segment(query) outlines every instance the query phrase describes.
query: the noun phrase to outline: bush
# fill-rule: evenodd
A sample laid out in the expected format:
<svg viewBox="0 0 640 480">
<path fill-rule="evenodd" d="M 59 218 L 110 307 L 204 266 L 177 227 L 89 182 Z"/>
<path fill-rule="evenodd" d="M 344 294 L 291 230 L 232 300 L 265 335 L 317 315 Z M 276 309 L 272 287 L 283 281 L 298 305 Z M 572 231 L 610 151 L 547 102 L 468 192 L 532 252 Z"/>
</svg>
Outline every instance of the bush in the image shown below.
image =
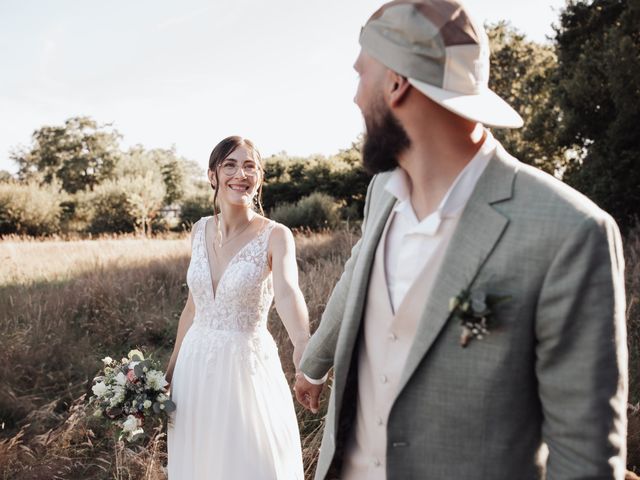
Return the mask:
<svg viewBox="0 0 640 480">
<path fill-rule="evenodd" d="M 82 205 L 77 206 L 83 211 L 77 215 L 87 219 L 88 231 L 95 234 L 104 233 L 124 233 L 139 230 L 144 233 L 148 231 L 152 221 L 157 215 L 162 205 L 162 201 L 165 194 L 165 188 L 161 181 L 149 173 L 142 176 L 126 176 L 117 180 L 108 180 L 96 187 L 93 191 L 84 193 Z"/>
<path fill-rule="evenodd" d="M 78 211 L 78 215 L 86 220 L 87 224 L 87 231 L 94 234 L 107 233 L 127 233 L 135 231 L 135 217 L 131 214 L 127 200 L 127 193 L 122 186 L 116 182 L 108 181 L 98 186 L 93 192 L 87 192 L 79 198 Z"/>
<path fill-rule="evenodd" d="M 11 182 L 7 183 L 0 183 L 0 234 L 47 235 L 59 232 L 62 213 L 61 203 L 65 200 L 65 195 L 60 193 L 57 183 L 40 186 L 34 182 L 20 184 Z"/>
<path fill-rule="evenodd" d="M 213 214 L 213 192 L 209 193 L 202 192 L 191 196 L 184 200 L 181 206 L 180 219 L 180 225 L 181 229 L 190 229 L 193 224 L 201 218 Z"/>
<path fill-rule="evenodd" d="M 289 157 L 283 154 L 265 159 L 265 182 L 263 190 L 263 207 L 268 211 L 286 203 L 293 204 L 304 197 L 318 192 L 330 195 L 339 203 L 351 208 L 349 216 L 356 214 L 358 218 L 362 218 L 362 213 L 366 191 L 371 177 L 363 169 L 358 145 L 330 157 L 314 156 L 304 157 Z"/>
<path fill-rule="evenodd" d="M 299 200 L 296 204 L 290 203 L 284 203 L 274 208 L 271 212 L 270 217 L 274 220 L 283 224 L 291 228 L 307 228 L 312 230 L 333 229 L 339 225 L 340 221 L 340 205 L 336 202 L 334 198 L 326 194 L 316 192 Z"/>
</svg>

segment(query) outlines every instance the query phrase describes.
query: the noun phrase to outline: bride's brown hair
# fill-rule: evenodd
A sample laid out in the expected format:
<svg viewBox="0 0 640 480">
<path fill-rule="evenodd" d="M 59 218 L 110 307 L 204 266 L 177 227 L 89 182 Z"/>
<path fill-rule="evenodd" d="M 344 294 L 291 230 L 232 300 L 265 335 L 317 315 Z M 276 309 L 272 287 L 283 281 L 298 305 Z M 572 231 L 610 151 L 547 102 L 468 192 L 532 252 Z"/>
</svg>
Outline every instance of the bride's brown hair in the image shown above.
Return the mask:
<svg viewBox="0 0 640 480">
<path fill-rule="evenodd" d="M 264 178 L 264 170 L 261 155 L 253 143 L 248 139 L 238 136 L 229 136 L 218 143 L 214 148 L 209 159 L 209 170 L 213 171 L 215 176 L 216 184 L 219 185 L 218 168 L 223 161 L 237 148 L 242 145 L 247 147 L 258 167 L 260 174 L 260 180 L 255 198 L 254 198 L 256 206 L 260 214 L 264 216 L 264 211 L 262 205 L 262 189 Z M 214 215 L 218 214 L 217 207 L 217 203 L 218 189 L 212 186 L 214 193 Z"/>
</svg>

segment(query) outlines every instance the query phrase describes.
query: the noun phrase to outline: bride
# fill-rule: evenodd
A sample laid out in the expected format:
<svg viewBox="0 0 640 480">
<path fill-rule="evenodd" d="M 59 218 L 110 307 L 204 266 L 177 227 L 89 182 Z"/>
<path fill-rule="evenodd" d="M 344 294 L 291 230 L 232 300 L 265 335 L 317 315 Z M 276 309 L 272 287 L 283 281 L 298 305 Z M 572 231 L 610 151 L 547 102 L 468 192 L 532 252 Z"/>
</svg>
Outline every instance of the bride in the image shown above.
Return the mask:
<svg viewBox="0 0 640 480">
<path fill-rule="evenodd" d="M 168 471 L 170 480 L 227 479 L 303 479 L 300 439 L 291 394 L 280 364 L 276 344 L 265 326 L 272 299 L 294 346 L 293 360 L 296 370 L 309 336 L 308 313 L 298 282 L 294 240 L 289 229 L 266 218 L 253 209 L 254 201 L 262 214 L 260 199 L 264 174 L 260 155 L 251 141 L 234 135 L 223 140 L 211 151 L 208 176 L 214 191 L 214 216 L 202 218 L 194 224 L 191 237 L 192 255 L 187 274 L 189 296 L 179 322 L 175 346 L 166 373 L 177 408 L 170 424 L 168 435 Z"/>
</svg>

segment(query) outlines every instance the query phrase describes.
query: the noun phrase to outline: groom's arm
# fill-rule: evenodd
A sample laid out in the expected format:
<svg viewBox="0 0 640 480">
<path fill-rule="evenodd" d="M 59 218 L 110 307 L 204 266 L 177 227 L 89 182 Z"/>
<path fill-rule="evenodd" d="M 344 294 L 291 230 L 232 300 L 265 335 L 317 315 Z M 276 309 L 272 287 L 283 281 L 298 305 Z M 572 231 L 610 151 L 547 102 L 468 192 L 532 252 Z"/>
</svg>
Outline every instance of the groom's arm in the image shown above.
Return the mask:
<svg viewBox="0 0 640 480">
<path fill-rule="evenodd" d="M 546 276 L 539 299 L 536 318 L 537 356 L 536 370 L 543 413 L 542 436 L 549 449 L 547 480 L 574 479 L 623 479 L 625 470 L 627 385 L 627 353 L 625 315 L 624 265 L 620 235 L 617 226 L 608 216 L 598 219 L 586 218 L 565 241 L 557 253 Z"/>
<path fill-rule="evenodd" d="M 362 240 L 364 236 L 369 207 L 371 201 L 370 196 L 376 177 L 374 176 L 369 184 L 365 200 L 364 215 L 362 226 L 362 235 L 352 249 L 350 258 L 345 264 L 343 273 L 333 290 L 324 311 L 319 325 L 316 331 L 311 337 L 303 355 L 300 366 L 301 371 L 310 379 L 319 381 L 324 379 L 326 375 L 333 365 L 338 335 L 342 321 L 347 297 L 349 292 L 354 266 L 357 260 Z"/>
</svg>

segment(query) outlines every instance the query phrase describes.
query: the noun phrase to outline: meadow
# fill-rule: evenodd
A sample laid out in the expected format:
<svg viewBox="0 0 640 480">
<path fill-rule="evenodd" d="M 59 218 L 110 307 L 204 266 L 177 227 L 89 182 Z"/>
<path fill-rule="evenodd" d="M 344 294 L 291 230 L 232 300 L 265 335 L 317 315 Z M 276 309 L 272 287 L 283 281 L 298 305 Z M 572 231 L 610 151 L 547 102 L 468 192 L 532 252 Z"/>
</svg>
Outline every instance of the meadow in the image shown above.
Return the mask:
<svg viewBox="0 0 640 480">
<path fill-rule="evenodd" d="M 93 376 L 100 370 L 102 357 L 108 355 L 118 357 L 133 347 L 141 347 L 165 364 L 171 351 L 178 319 L 187 294 L 185 275 L 189 259 L 189 238 L 184 236 L 164 239 L 142 239 L 134 237 L 116 237 L 91 240 L 34 240 L 12 237 L 0 241 L 0 419 L 0 479 L 32 480 L 47 479 L 134 479 L 157 480 L 166 478 L 162 467 L 166 462 L 165 438 L 161 430 L 145 447 L 134 447 L 117 442 L 112 432 L 85 407 Z M 301 287 L 307 300 L 313 329 L 317 325 L 327 299 L 358 236 L 352 229 L 331 233 L 298 234 L 296 238 Z M 640 467 L 640 391 L 638 366 L 640 355 L 640 230 L 639 226 L 625 238 L 631 391 L 630 396 L 629 468 Z M 296 406 L 301 432 L 306 473 L 309 479 L 315 465 L 322 432 L 322 413 L 313 415 Z M 286 375 L 292 382 L 291 348 L 283 328 L 272 308 L 269 327 L 278 344 Z"/>
</svg>

